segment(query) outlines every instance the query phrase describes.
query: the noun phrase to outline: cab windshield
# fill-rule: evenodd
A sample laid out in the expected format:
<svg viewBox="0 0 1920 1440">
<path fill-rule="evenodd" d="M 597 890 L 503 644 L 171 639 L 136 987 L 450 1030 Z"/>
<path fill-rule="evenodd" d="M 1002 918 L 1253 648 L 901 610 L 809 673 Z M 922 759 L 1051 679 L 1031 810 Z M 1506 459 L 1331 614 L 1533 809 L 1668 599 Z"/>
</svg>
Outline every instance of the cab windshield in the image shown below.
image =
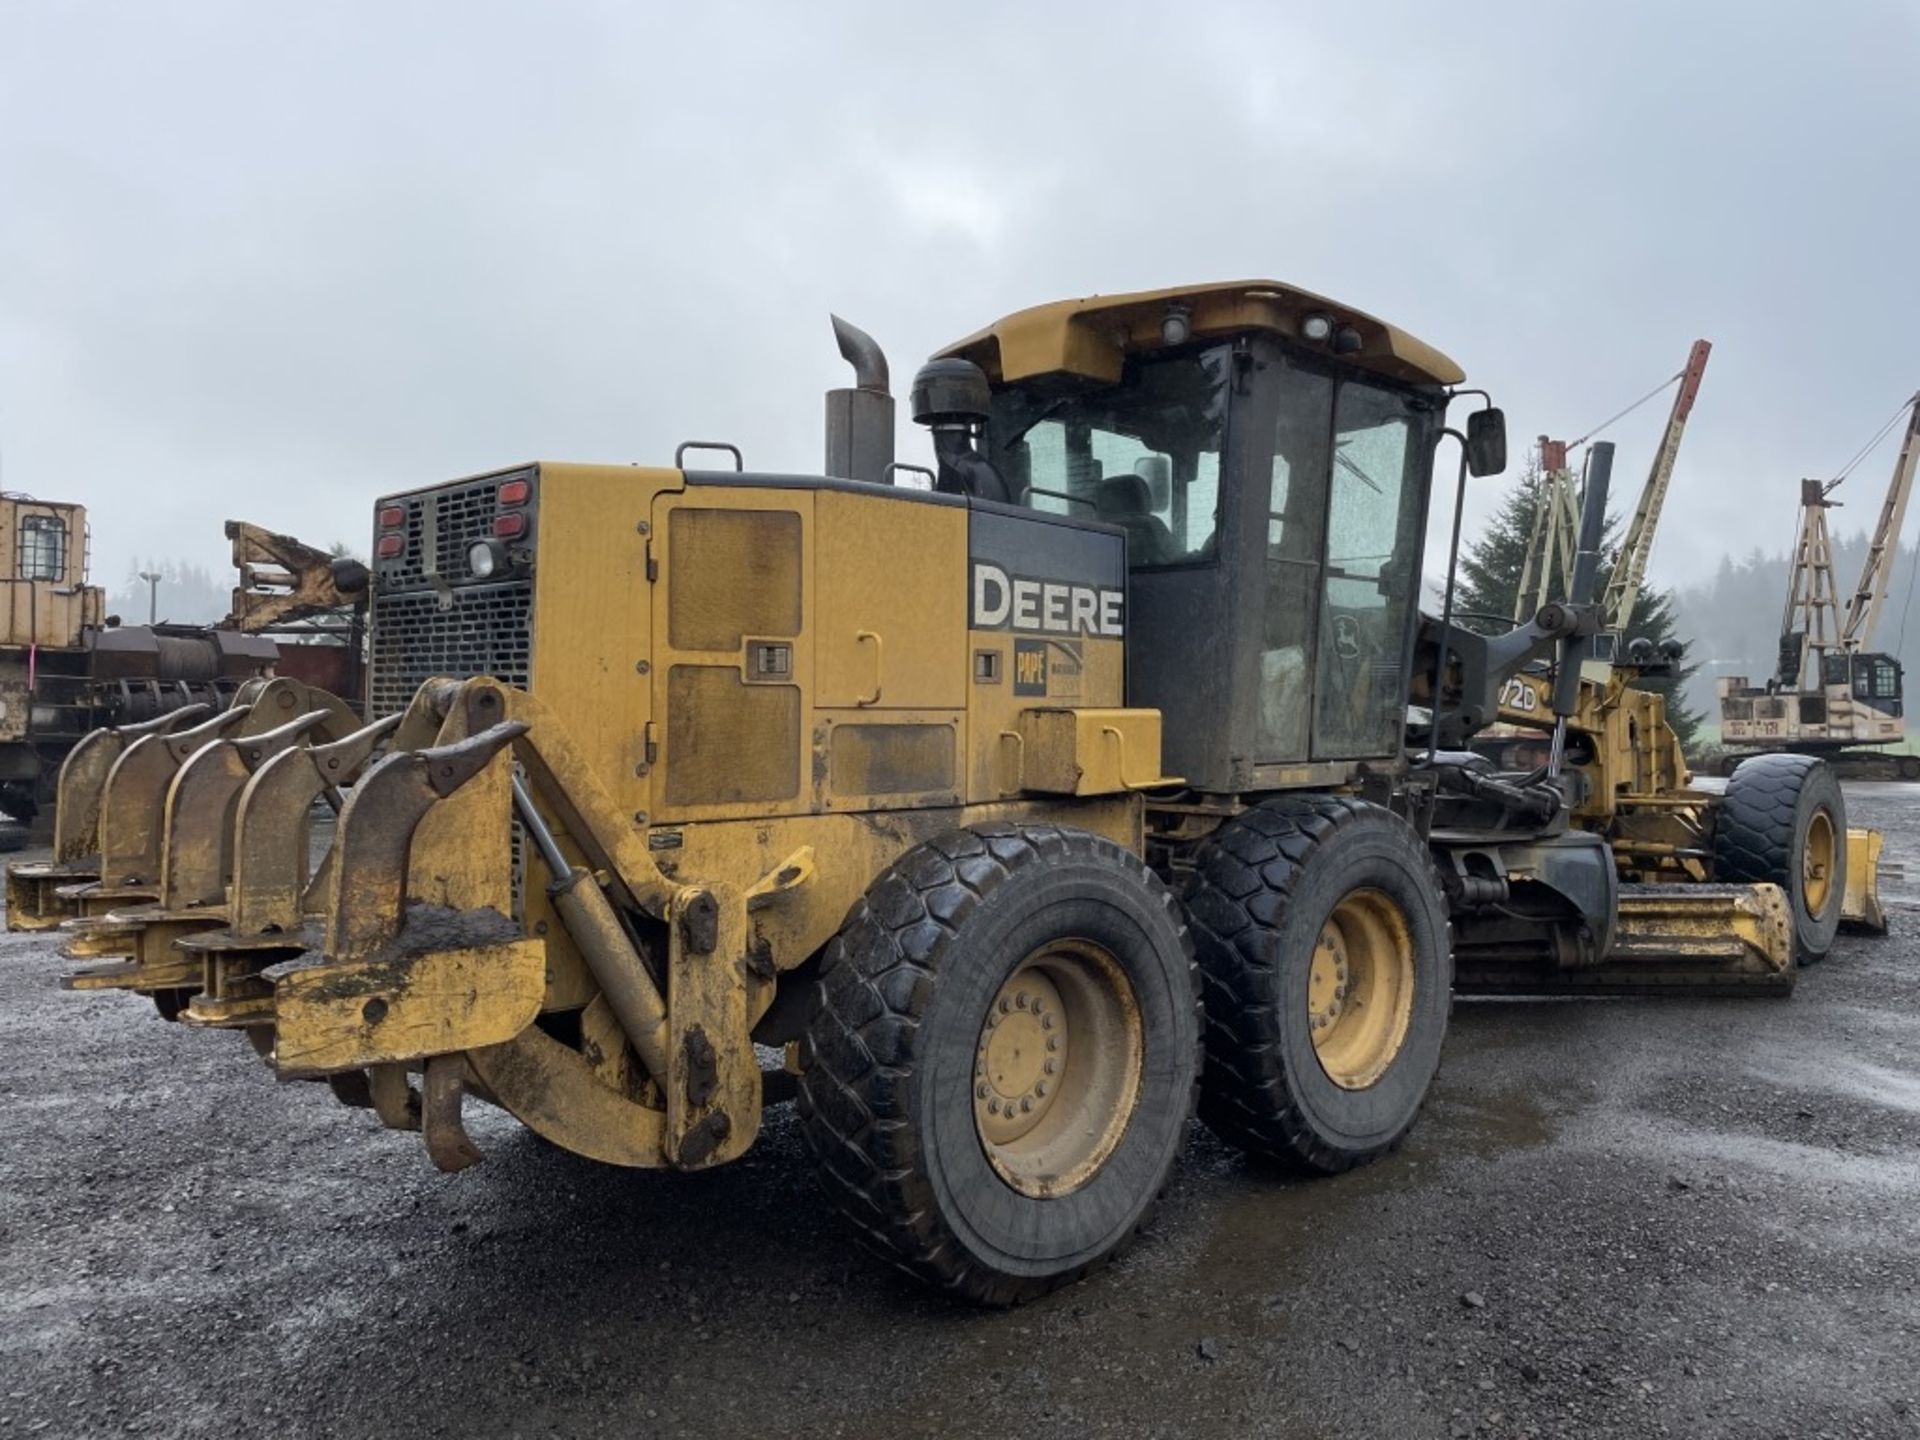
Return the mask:
<svg viewBox="0 0 1920 1440">
<path fill-rule="evenodd" d="M 1003 389 L 994 398 L 989 427 L 991 457 L 1017 502 L 1039 510 L 1101 520 L 1127 530 L 1130 567 L 1151 568 L 1205 561 L 1213 553 L 1218 525 L 1220 460 L 1227 431 L 1231 369 L 1231 347 L 1216 345 L 1182 353 L 1129 360 L 1121 383 L 1100 389 L 1051 395 L 1026 387 Z"/>
<path fill-rule="evenodd" d="M 1406 657 L 1415 605 L 1434 429 L 1442 412 L 1434 395 L 1378 381 L 1336 362 L 1257 342 L 1247 349 L 1244 377 L 1231 344 L 1205 344 L 1128 360 L 1120 384 L 1089 389 L 1033 384 L 1004 387 L 994 395 L 988 430 L 989 454 L 1018 504 L 1116 525 L 1126 533 L 1134 609 L 1191 618 L 1203 604 L 1211 625 L 1257 630 L 1260 705 L 1251 748 L 1258 764 L 1358 758 L 1394 754 L 1405 721 Z M 1217 567 L 1233 591 L 1207 589 L 1197 573 Z M 1232 555 L 1222 554 L 1222 517 L 1234 518 Z M 1228 464 L 1229 421 L 1242 429 Z"/>
</svg>

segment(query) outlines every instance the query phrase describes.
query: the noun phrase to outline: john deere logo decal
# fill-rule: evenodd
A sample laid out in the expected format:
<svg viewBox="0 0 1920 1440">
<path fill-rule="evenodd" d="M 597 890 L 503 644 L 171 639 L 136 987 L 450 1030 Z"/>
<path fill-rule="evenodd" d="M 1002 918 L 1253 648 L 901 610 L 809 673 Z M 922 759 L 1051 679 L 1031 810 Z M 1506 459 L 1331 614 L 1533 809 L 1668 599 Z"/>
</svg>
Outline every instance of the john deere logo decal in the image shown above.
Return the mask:
<svg viewBox="0 0 1920 1440">
<path fill-rule="evenodd" d="M 1124 638 L 1124 593 L 1121 589 L 1012 575 L 992 562 L 975 559 L 972 566 L 971 627 L 977 629 L 1006 629 L 1027 633 Z"/>
</svg>

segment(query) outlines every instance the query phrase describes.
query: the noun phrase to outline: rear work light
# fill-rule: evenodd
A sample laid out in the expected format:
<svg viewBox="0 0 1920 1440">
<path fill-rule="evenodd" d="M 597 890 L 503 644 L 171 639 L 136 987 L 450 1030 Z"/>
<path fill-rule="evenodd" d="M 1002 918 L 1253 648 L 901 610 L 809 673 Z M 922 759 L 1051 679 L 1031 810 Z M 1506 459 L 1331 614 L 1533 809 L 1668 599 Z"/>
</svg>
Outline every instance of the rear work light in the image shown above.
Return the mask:
<svg viewBox="0 0 1920 1440">
<path fill-rule="evenodd" d="M 525 533 L 527 526 L 526 515 L 519 513 L 503 513 L 495 516 L 492 525 L 493 535 L 503 539 L 512 539 L 520 537 Z"/>
<path fill-rule="evenodd" d="M 404 525 L 406 517 L 404 508 L 400 506 L 385 506 L 378 511 L 378 527 L 383 530 L 399 529 Z"/>
<path fill-rule="evenodd" d="M 524 505 L 529 500 L 531 488 L 529 481 L 522 479 L 504 481 L 498 488 L 497 501 L 500 506 L 515 506 Z"/>
<path fill-rule="evenodd" d="M 405 546 L 405 537 L 397 533 L 388 533 L 380 536 L 376 544 L 376 555 L 384 560 L 401 556 Z"/>
</svg>

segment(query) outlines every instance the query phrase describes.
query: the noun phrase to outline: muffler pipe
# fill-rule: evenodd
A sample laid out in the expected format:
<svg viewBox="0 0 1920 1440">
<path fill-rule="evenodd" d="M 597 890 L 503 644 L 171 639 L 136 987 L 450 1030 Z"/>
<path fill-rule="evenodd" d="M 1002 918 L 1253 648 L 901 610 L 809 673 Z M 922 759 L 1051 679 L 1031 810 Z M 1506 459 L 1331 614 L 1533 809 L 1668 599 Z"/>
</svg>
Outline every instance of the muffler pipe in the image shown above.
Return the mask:
<svg viewBox="0 0 1920 1440">
<path fill-rule="evenodd" d="M 590 871 L 572 866 L 561 852 L 550 828 L 536 809 L 522 777 L 515 775 L 512 781 L 515 809 L 553 878 L 547 893 L 648 1074 L 664 1088 L 667 1083 L 669 1046 L 666 1003 L 603 890 Z"/>
<path fill-rule="evenodd" d="M 855 368 L 855 387 L 829 390 L 826 395 L 825 448 L 825 473 L 831 477 L 891 484 L 889 471 L 894 461 L 894 402 L 889 392 L 889 368 L 881 347 L 870 335 L 837 316 L 830 317 L 840 354 Z"/>
<path fill-rule="evenodd" d="M 889 393 L 889 367 L 881 347 L 869 334 L 834 314 L 830 317 L 840 354 L 854 367 L 856 387 L 884 395 Z"/>
</svg>

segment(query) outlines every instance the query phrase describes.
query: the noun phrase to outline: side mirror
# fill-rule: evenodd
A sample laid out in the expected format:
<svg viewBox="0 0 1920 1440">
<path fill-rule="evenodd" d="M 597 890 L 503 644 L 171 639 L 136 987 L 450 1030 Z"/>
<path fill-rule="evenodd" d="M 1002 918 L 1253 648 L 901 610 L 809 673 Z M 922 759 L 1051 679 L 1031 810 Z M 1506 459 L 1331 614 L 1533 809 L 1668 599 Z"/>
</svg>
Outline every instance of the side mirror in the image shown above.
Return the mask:
<svg viewBox="0 0 1920 1440">
<path fill-rule="evenodd" d="M 1497 408 L 1489 407 L 1471 413 L 1467 418 L 1466 433 L 1466 456 L 1469 473 L 1478 479 L 1501 474 L 1507 467 L 1507 451 L 1504 412 Z"/>
</svg>

